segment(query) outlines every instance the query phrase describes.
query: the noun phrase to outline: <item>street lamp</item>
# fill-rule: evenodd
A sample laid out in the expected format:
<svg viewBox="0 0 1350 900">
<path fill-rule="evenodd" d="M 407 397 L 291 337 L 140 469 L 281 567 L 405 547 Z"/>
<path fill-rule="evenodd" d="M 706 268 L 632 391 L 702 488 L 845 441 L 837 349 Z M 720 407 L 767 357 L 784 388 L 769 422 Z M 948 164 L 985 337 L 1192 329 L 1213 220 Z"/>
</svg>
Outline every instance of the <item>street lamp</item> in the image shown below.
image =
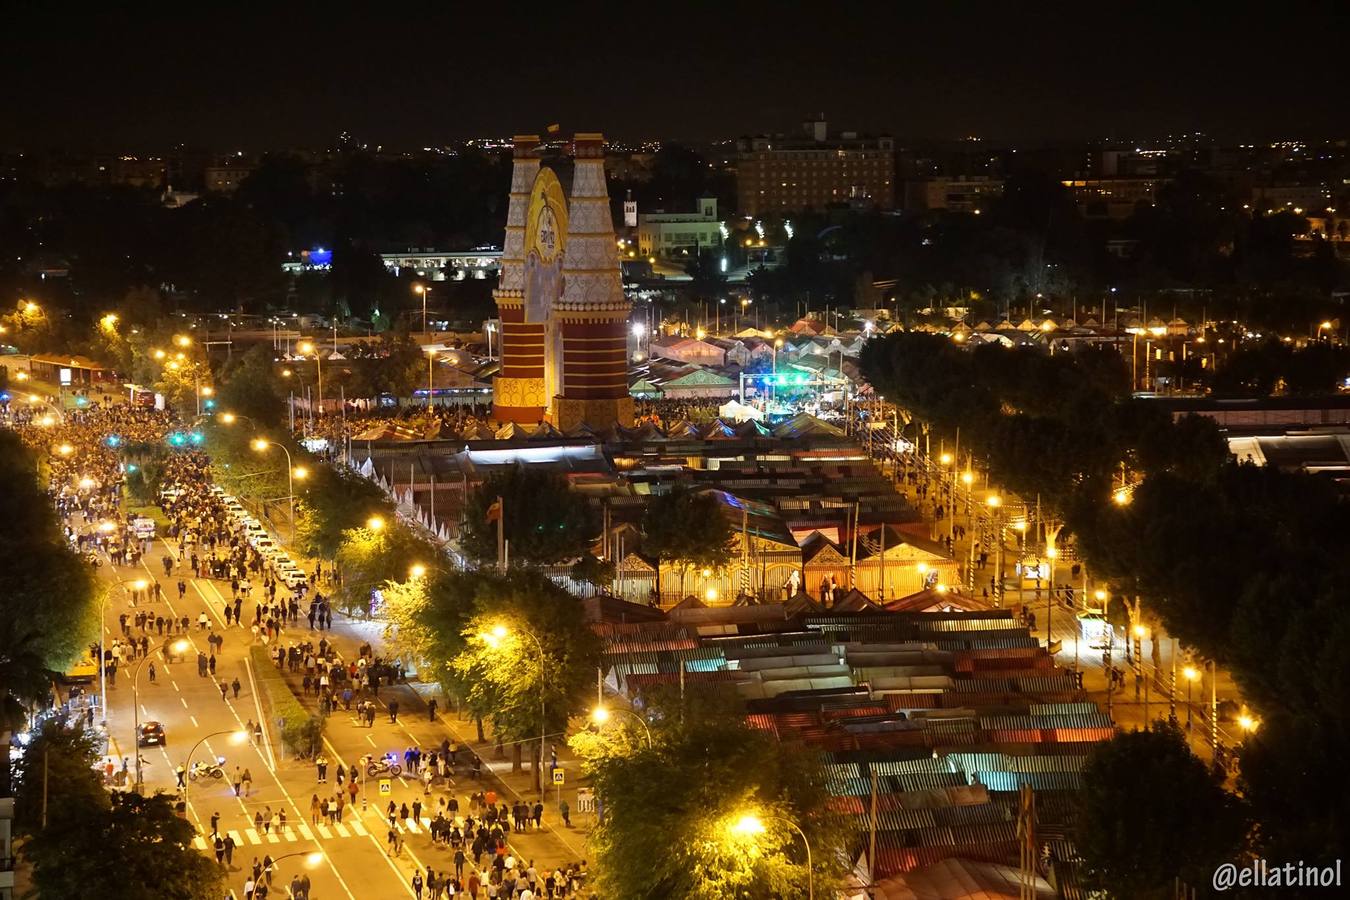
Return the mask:
<svg viewBox="0 0 1350 900">
<path fill-rule="evenodd" d="M 590 718 L 593 723 L 601 727 L 610 721 L 614 712 L 618 712 L 627 715 L 641 724 L 646 737 L 647 745 L 649 749 L 655 744 L 648 723 L 643 718 L 633 711 L 620 707 L 612 710 L 603 706 L 597 706 L 592 712 Z"/>
<path fill-rule="evenodd" d="M 146 663 L 153 658 L 148 653 L 138 664 L 132 675 L 134 730 L 132 746 L 136 759 L 136 770 L 135 777 L 137 793 L 141 788 L 143 781 L 140 748 L 140 743 L 138 681 L 140 673 Z M 169 648 L 176 655 L 181 655 L 189 649 L 191 645 L 187 639 L 180 639 Z"/>
<path fill-rule="evenodd" d="M 409 571 L 410 579 L 415 580 L 423 578 L 426 574 L 427 570 L 425 566 L 421 564 L 415 564 L 411 566 Z"/>
<path fill-rule="evenodd" d="M 545 654 L 542 644 L 536 635 L 528 629 L 520 628 L 520 632 L 528 636 L 536 645 L 540 654 L 540 742 L 538 764 L 537 783 L 541 798 L 544 791 L 542 777 L 542 773 L 546 739 L 545 722 L 546 689 L 545 670 Z M 479 637 L 495 650 L 511 632 L 505 625 L 497 624 L 490 632 L 480 633 Z"/>
<path fill-rule="evenodd" d="M 185 773 L 183 791 L 184 808 L 186 812 L 189 796 L 189 785 L 191 781 L 191 768 L 193 755 L 200 746 L 211 738 L 220 736 L 229 735 L 233 744 L 238 745 L 244 743 L 249 737 L 248 733 L 242 730 L 223 730 L 208 734 L 195 743 L 188 753 L 183 765 Z"/>
<path fill-rule="evenodd" d="M 321 354 L 315 344 L 310 341 L 303 341 L 297 345 L 296 350 L 299 355 L 303 356 L 312 353 L 316 362 L 317 398 L 318 405 L 321 413 L 323 409 L 322 377 L 321 362 Z"/>
<path fill-rule="evenodd" d="M 369 530 L 376 533 L 381 532 L 385 526 L 385 520 L 379 516 L 372 516 L 367 520 L 366 525 Z"/>
<path fill-rule="evenodd" d="M 309 473 L 303 467 L 293 468 L 289 450 L 282 444 L 259 437 L 250 442 L 252 447 L 256 452 L 265 452 L 269 446 L 275 446 L 283 450 L 287 461 L 288 491 L 288 510 L 292 545 L 295 540 L 295 526 L 293 481 L 295 477 L 303 478 Z"/>
<path fill-rule="evenodd" d="M 298 851 L 282 855 L 282 856 L 273 859 L 271 867 L 266 872 L 273 872 L 278 864 L 282 861 L 290 858 L 299 857 L 305 857 L 305 865 L 311 868 L 318 866 L 324 859 L 324 855 L 322 851 Z"/>
<path fill-rule="evenodd" d="M 1199 679 L 1200 675 L 1199 671 L 1192 665 L 1186 665 L 1183 669 L 1183 676 L 1187 683 L 1187 707 L 1186 730 L 1189 732 L 1192 728 L 1192 687 L 1195 681 Z"/>
<path fill-rule="evenodd" d="M 731 832 L 735 835 L 748 838 L 756 837 L 764 834 L 766 830 L 764 819 L 774 820 L 785 824 L 792 828 L 802 838 L 806 853 L 808 884 L 808 900 L 814 900 L 814 882 L 811 849 L 809 841 L 805 833 L 795 822 L 780 816 L 767 816 L 762 818 L 753 814 L 745 814 L 735 821 L 730 827 Z"/>
</svg>

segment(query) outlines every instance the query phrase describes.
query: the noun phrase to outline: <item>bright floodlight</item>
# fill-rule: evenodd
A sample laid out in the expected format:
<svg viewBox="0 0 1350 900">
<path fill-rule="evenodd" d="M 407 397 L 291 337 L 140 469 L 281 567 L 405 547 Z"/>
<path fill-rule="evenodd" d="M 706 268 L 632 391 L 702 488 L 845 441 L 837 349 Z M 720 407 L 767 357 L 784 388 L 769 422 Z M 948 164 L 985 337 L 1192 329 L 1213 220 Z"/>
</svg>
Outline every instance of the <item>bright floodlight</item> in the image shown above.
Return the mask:
<svg viewBox="0 0 1350 900">
<path fill-rule="evenodd" d="M 632 329 L 632 334 L 637 337 L 642 337 L 646 331 L 645 323 L 638 322 L 633 324 Z"/>
<path fill-rule="evenodd" d="M 312 342 L 304 341 L 296 346 L 297 351 L 302 354 L 308 354 L 314 351 L 314 346 Z"/>
<path fill-rule="evenodd" d="M 229 737 L 230 742 L 237 745 L 246 742 L 250 736 L 247 731 L 239 730 L 230 734 Z"/>
<path fill-rule="evenodd" d="M 190 642 L 185 639 L 181 639 L 174 643 L 171 648 L 175 654 L 183 654 L 191 647 Z"/>
<path fill-rule="evenodd" d="M 293 470 L 292 474 L 295 479 L 303 480 L 308 476 L 309 470 L 303 466 L 296 466 Z"/>
<path fill-rule="evenodd" d="M 601 726 L 610 720 L 611 714 L 609 710 L 601 706 L 595 708 L 591 714 L 592 721 Z"/>
<path fill-rule="evenodd" d="M 1131 500 L 1131 495 L 1126 489 L 1122 488 L 1115 491 L 1112 496 L 1112 500 L 1116 505 L 1121 506 L 1128 505 Z"/>
<path fill-rule="evenodd" d="M 145 590 L 148 586 L 148 582 L 144 579 L 138 579 L 130 583 L 133 590 L 140 591 Z"/>
<path fill-rule="evenodd" d="M 95 487 L 95 481 L 91 478 L 86 476 L 79 480 L 78 485 L 82 490 L 89 490 Z"/>
<path fill-rule="evenodd" d="M 996 495 L 990 495 L 985 502 L 992 508 L 998 508 L 1001 504 L 1001 499 Z"/>
<path fill-rule="evenodd" d="M 373 516 L 368 519 L 366 524 L 368 529 L 374 532 L 380 532 L 385 526 L 385 522 L 383 518 L 379 516 Z"/>
<path fill-rule="evenodd" d="M 266 450 L 268 446 L 268 441 L 262 438 L 256 438 L 251 441 L 251 445 L 254 450 L 261 452 Z"/>
<path fill-rule="evenodd" d="M 411 578 L 416 579 L 422 578 L 426 573 L 426 567 L 421 564 L 415 564 L 410 567 L 409 573 Z"/>
<path fill-rule="evenodd" d="M 1199 677 L 1199 672 L 1195 667 L 1188 665 L 1183 668 L 1183 677 L 1188 681 L 1196 681 Z"/>
</svg>

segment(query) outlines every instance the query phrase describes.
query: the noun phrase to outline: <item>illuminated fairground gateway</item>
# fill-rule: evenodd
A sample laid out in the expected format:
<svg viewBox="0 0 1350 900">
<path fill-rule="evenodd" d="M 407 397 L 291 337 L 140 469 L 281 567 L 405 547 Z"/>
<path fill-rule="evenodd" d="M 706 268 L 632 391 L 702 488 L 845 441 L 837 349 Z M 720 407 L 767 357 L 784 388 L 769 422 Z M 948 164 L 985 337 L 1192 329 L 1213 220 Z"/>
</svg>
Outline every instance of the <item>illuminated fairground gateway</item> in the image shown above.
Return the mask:
<svg viewBox="0 0 1350 900">
<path fill-rule="evenodd" d="M 494 420 L 534 425 L 544 419 L 565 431 L 583 423 L 597 429 L 632 424 L 633 408 L 627 385 L 627 326 L 630 304 L 623 294 L 620 267 L 603 168 L 603 136 L 596 133 L 577 133 L 573 141 L 574 171 L 569 199 L 553 169 L 540 166 L 538 136 L 517 136 L 514 140 L 514 165 L 499 285 L 494 294 L 502 326 L 501 370 L 494 383 Z"/>
</svg>

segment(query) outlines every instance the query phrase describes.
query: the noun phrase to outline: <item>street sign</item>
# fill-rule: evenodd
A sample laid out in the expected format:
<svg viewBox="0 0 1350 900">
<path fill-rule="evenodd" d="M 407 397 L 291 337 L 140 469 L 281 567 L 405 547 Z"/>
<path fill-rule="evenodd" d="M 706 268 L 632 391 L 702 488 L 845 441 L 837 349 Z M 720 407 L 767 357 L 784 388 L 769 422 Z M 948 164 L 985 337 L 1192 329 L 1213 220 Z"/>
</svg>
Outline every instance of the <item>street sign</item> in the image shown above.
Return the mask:
<svg viewBox="0 0 1350 900">
<path fill-rule="evenodd" d="M 592 790 L 588 788 L 579 788 L 576 795 L 578 812 L 596 813 L 596 801 Z"/>
<path fill-rule="evenodd" d="M 380 796 L 390 796 L 392 791 L 392 783 L 391 779 L 384 778 L 379 780 L 379 787 L 378 791 Z"/>
<path fill-rule="evenodd" d="M 565 784 L 565 770 L 561 768 L 556 768 L 552 770 L 552 783 L 555 785 L 561 786 Z"/>
</svg>

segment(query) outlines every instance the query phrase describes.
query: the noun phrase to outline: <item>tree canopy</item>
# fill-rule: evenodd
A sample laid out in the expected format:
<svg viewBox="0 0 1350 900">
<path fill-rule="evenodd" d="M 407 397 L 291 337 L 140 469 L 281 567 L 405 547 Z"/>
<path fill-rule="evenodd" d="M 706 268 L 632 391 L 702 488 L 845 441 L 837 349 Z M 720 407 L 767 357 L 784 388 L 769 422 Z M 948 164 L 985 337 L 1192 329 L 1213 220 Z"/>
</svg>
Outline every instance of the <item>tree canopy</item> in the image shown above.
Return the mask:
<svg viewBox="0 0 1350 900">
<path fill-rule="evenodd" d="M 586 763 L 605 814 L 592 838 L 601 890 L 606 895 L 640 898 L 787 898 L 807 896 L 806 857 L 800 836 L 782 820 L 796 823 L 810 839 L 816 896 L 828 896 L 842 874 L 842 861 L 855 850 L 846 821 L 830 812 L 823 770 L 816 755 L 750 728 L 725 696 L 692 690 L 683 699 L 671 694 L 648 715 L 653 735 L 653 746 L 635 742 L 623 753 L 599 753 Z M 764 832 L 737 826 L 753 815 Z"/>
<path fill-rule="evenodd" d="M 451 666 L 460 694 L 476 717 L 490 720 L 501 741 L 526 742 L 537 739 L 542 729 L 559 741 L 571 716 L 585 705 L 599 662 L 599 640 L 586 624 L 578 600 L 538 572 L 512 571 L 502 578 L 481 573 L 471 577 L 476 580 L 471 614 L 461 631 L 463 650 L 454 657 Z M 468 592 L 459 586 L 460 597 Z"/>
<path fill-rule="evenodd" d="M 192 847 L 195 828 L 173 810 L 173 797 L 162 792 L 143 797 L 134 793 L 105 792 L 93 767 L 99 753 L 96 740 L 79 726 L 67 726 L 53 721 L 46 724 L 31 740 L 19 769 L 20 788 L 16 800 L 17 826 L 29 835 L 22 852 L 33 867 L 33 884 L 42 896 L 81 896 L 116 872 L 119 896 L 137 900 L 156 898 L 196 900 L 218 896 L 223 884 L 222 870 Z M 41 822 L 44 759 L 47 770 L 46 827 Z"/>
<path fill-rule="evenodd" d="M 1246 827 L 1242 804 L 1223 789 L 1221 779 L 1191 752 L 1183 735 L 1174 727 L 1158 722 L 1153 729 L 1119 734 L 1092 747 L 1083 771 L 1083 788 L 1075 796 L 1077 816 L 1076 844 L 1084 860 L 1084 884 L 1120 898 L 1170 897 L 1177 876 L 1191 884 L 1208 884 L 1215 866 L 1229 858 L 1241 845 Z"/>
<path fill-rule="evenodd" d="M 590 549 L 600 532 L 599 520 L 582 495 L 572 491 L 565 478 L 556 473 L 538 468 L 515 466 L 493 471 L 471 497 L 467 506 L 463 544 L 468 553 L 482 563 L 497 558 L 497 523 L 488 520 L 489 509 L 500 497 L 504 537 L 509 543 L 509 555 L 513 563 L 549 564 L 580 557 Z"/>
<path fill-rule="evenodd" d="M 693 568 L 722 569 L 731 559 L 733 535 L 732 525 L 724 515 L 720 504 L 713 494 L 680 488 L 651 498 L 643 517 L 643 550 L 659 560 L 675 564 L 683 571 Z"/>
<path fill-rule="evenodd" d="M 6 549 L 6 564 L 0 568 L 0 708 L 0 746 L 0 794 L 9 786 L 8 733 L 23 722 L 23 710 L 47 697 L 51 672 L 63 672 L 78 658 L 97 631 L 97 612 L 103 589 L 90 566 L 72 550 L 63 533 L 50 499 L 40 490 L 35 457 L 14 432 L 0 430 L 0 545 Z"/>
</svg>

